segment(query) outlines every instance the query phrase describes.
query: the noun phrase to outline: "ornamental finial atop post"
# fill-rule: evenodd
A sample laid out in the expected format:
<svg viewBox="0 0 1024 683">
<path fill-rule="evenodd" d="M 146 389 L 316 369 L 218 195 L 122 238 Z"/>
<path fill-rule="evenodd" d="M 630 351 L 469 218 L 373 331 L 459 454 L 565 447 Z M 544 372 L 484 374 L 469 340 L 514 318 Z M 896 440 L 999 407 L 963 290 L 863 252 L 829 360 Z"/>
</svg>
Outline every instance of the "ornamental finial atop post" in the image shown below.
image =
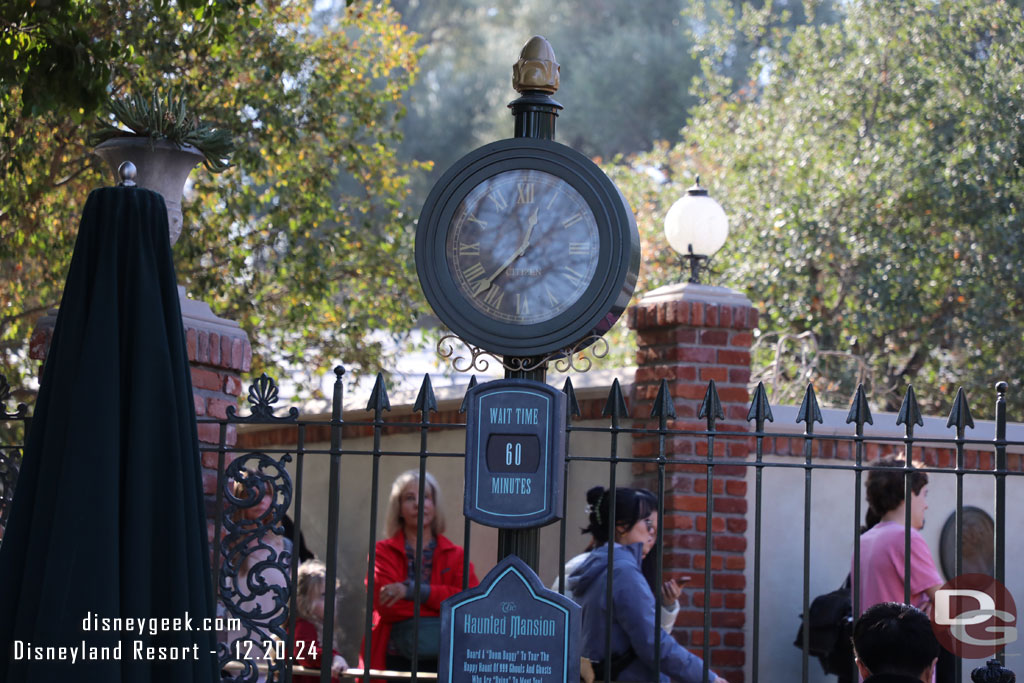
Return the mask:
<svg viewBox="0 0 1024 683">
<path fill-rule="evenodd" d="M 540 139 L 555 140 L 555 120 L 563 106 L 551 98 L 551 94 L 558 90 L 560 69 L 551 46 L 546 39 L 540 36 L 534 36 L 523 46 L 518 60 L 513 67 L 513 87 L 520 93 L 520 97 L 508 105 L 515 119 L 514 137 L 519 138 L 525 137 Z"/>
<path fill-rule="evenodd" d="M 518 60 L 513 66 L 513 88 L 520 93 L 527 91 L 538 91 L 552 94 L 558 90 L 560 67 L 556 60 L 553 49 L 547 40 L 541 36 L 534 36 L 523 46 Z"/>
</svg>

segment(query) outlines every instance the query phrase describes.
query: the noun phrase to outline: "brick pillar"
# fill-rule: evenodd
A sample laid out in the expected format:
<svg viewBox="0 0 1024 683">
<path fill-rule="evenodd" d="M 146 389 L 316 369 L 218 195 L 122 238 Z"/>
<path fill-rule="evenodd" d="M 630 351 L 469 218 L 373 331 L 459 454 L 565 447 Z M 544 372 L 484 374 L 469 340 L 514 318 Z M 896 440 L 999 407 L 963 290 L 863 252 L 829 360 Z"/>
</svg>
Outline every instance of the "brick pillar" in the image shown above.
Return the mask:
<svg viewBox="0 0 1024 683">
<path fill-rule="evenodd" d="M 207 417 L 225 419 L 227 406 L 238 406 L 238 398 L 243 392 L 242 374 L 250 370 L 252 353 L 248 337 L 236 322 L 216 317 L 208 304 L 187 298 L 183 287 L 179 287 L 179 297 L 190 365 L 196 414 L 198 418 Z M 201 449 L 213 448 L 201 451 L 203 489 L 206 499 L 208 538 L 212 544 L 214 529 L 219 437 L 219 424 L 199 423 L 198 432 Z M 228 425 L 225 444 L 232 447 L 237 441 L 236 426 Z M 229 452 L 226 456 L 225 466 L 234 458 Z"/>
<path fill-rule="evenodd" d="M 242 373 L 250 370 L 252 352 L 248 337 L 236 322 L 216 317 L 208 304 L 188 299 L 182 286 L 178 290 L 192 379 L 196 417 L 226 418 L 226 406 L 236 405 L 243 390 Z M 212 542 L 214 527 L 218 453 L 214 451 L 201 451 L 203 488 L 206 499 L 208 538 Z M 40 319 L 33 332 L 30 343 L 30 358 L 41 361 L 46 359 L 58 311 L 54 309 Z M 219 426 L 215 424 L 198 424 L 198 434 L 201 448 L 218 448 Z M 236 428 L 232 424 L 227 431 L 227 445 L 234 445 L 237 439 Z M 233 457 L 228 453 L 227 462 Z"/>
<path fill-rule="evenodd" d="M 634 415 L 642 419 L 644 426 L 657 428 L 657 421 L 647 421 L 662 379 L 668 379 L 677 419 L 667 425 L 673 429 L 705 431 L 706 420 L 696 418 L 710 380 L 715 381 L 725 417 L 716 424 L 717 431 L 743 433 L 753 429 L 745 419 L 749 408 L 750 348 L 758 314 L 746 297 L 726 288 L 685 283 L 651 291 L 628 311 L 628 325 L 637 332 L 637 368 L 634 384 Z M 740 466 L 715 466 L 713 479 L 711 585 L 712 630 L 710 636 L 712 668 L 733 683 L 744 681 L 746 608 L 753 591 L 746 579 L 747 517 L 747 468 Z M 703 581 L 706 518 L 707 466 L 691 464 L 667 468 L 664 529 L 667 575 L 692 575 L 691 588 L 684 590 L 675 635 L 678 641 L 700 655 L 703 647 L 704 601 Z M 709 446 L 706 437 L 677 437 L 666 439 L 667 458 L 706 458 Z M 746 457 L 750 448 L 749 440 L 720 437 L 715 440 L 714 459 Z M 657 457 L 658 437 L 637 434 L 633 447 L 635 457 Z M 654 464 L 636 464 L 634 473 L 639 485 L 656 491 L 658 470 Z"/>
</svg>

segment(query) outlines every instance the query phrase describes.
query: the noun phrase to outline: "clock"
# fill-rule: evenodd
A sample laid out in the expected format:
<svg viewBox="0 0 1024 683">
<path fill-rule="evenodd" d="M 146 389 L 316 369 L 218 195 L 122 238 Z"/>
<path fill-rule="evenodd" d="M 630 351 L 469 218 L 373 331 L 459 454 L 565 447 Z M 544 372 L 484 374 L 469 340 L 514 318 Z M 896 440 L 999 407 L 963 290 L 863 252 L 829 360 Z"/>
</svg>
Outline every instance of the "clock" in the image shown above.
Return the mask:
<svg viewBox="0 0 1024 683">
<path fill-rule="evenodd" d="M 640 260 L 639 237 L 631 209 L 610 179 L 589 159 L 564 145 L 539 138 L 512 138 L 481 147 L 455 163 L 431 190 L 422 210 L 416 233 L 416 266 L 425 296 L 440 319 L 463 340 L 488 351 L 509 356 L 537 356 L 588 343 L 611 327 L 625 309 L 634 290 Z"/>
<path fill-rule="evenodd" d="M 447 236 L 444 253 L 458 291 L 476 310 L 494 320 L 529 325 L 553 319 L 582 297 L 596 272 L 600 246 L 596 217 L 581 194 L 567 182 L 555 175 L 539 170 L 515 169 L 502 172 L 475 185 L 456 208 Z"/>
</svg>

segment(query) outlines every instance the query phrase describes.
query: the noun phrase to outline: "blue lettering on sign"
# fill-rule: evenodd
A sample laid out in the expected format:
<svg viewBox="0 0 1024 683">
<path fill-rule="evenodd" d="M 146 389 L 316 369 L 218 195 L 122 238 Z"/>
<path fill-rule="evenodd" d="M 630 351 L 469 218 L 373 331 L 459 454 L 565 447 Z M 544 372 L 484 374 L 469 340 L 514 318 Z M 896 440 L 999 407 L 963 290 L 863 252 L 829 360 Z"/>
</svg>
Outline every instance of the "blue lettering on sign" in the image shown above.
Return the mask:
<svg viewBox="0 0 1024 683">
<path fill-rule="evenodd" d="M 541 439 L 540 464 L 536 471 L 542 480 L 543 491 L 535 490 L 536 476 L 518 476 L 490 473 L 490 486 L 480 480 L 489 474 L 482 467 L 477 467 L 475 487 L 476 491 L 475 500 L 477 509 L 499 517 L 526 517 L 544 511 L 551 485 L 548 466 L 550 456 L 547 439 Z M 542 418 L 551 415 L 550 398 L 537 393 L 511 389 L 479 395 L 477 399 L 477 410 L 479 415 L 489 415 L 491 424 L 542 426 Z M 537 504 L 531 509 L 524 509 L 517 505 L 517 512 L 508 512 L 487 508 L 488 496 L 509 496 L 537 498 Z M 485 409 L 484 400 L 492 401 L 499 395 L 506 396 L 512 394 L 522 395 L 527 407 L 493 407 Z M 478 453 L 486 453 L 486 445 L 483 441 L 486 430 L 480 429 L 477 438 Z M 529 407 L 529 403 L 543 402 L 543 407 Z M 543 425 L 545 431 L 549 425 Z"/>
<path fill-rule="evenodd" d="M 515 556 L 509 556 L 492 570 L 478 587 L 449 599 L 442 606 L 442 668 L 438 680 L 449 683 L 459 680 L 481 683 L 515 682 L 529 680 L 539 683 L 564 683 L 577 680 L 579 607 L 557 593 L 547 590 L 532 571 Z M 529 678 L 516 677 L 511 674 L 525 675 Z"/>
<path fill-rule="evenodd" d="M 498 424 L 539 425 L 540 421 L 539 408 L 489 408 L 491 424 Z M 529 395 L 536 396 L 534 393 Z"/>
<path fill-rule="evenodd" d="M 519 477 L 492 475 L 492 479 L 491 494 L 517 494 L 526 495 L 531 494 L 531 486 L 532 480 L 528 477 Z"/>
</svg>

